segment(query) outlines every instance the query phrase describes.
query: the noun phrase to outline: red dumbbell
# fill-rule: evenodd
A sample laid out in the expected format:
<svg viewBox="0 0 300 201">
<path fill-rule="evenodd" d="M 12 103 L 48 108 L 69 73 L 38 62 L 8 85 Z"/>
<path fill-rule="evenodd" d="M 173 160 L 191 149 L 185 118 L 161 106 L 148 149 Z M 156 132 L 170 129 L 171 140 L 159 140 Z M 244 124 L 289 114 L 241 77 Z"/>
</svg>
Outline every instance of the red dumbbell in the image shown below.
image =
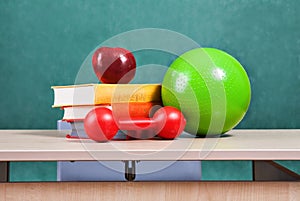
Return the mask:
<svg viewBox="0 0 300 201">
<path fill-rule="evenodd" d="M 156 111 L 152 118 L 143 118 L 125 119 L 121 119 L 115 120 L 112 111 L 107 108 L 103 108 L 99 107 L 92 110 L 88 113 L 84 121 L 84 127 L 87 134 L 90 138 L 96 141 L 100 142 L 107 141 L 111 139 L 116 135 L 118 130 L 136 131 L 145 130 L 151 130 L 156 136 L 156 134 L 160 137 L 166 139 L 173 139 L 179 136 L 185 127 L 186 121 L 183 115 L 180 111 L 175 108 L 168 106 L 160 108 Z"/>
</svg>

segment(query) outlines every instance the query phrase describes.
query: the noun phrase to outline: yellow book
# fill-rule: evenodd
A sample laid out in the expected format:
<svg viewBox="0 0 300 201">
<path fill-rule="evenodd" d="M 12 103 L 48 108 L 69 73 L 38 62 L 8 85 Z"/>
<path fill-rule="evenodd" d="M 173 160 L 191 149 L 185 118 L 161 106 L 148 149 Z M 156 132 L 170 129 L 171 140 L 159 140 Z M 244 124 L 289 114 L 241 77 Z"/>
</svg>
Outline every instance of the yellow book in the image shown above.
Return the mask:
<svg viewBox="0 0 300 201">
<path fill-rule="evenodd" d="M 80 105 L 93 105 L 108 104 L 119 103 L 134 102 L 138 103 L 145 102 L 161 102 L 161 84 L 82 84 L 80 85 L 58 86 L 54 86 L 50 87 L 54 90 L 54 102 L 53 107 L 79 106 Z"/>
</svg>

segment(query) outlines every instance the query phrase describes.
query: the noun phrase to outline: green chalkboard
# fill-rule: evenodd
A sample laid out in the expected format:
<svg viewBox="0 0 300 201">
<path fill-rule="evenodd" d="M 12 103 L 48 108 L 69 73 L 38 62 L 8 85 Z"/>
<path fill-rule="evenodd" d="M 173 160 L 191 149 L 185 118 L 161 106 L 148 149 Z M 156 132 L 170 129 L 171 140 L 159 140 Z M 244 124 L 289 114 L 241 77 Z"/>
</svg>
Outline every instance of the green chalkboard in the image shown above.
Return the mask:
<svg viewBox="0 0 300 201">
<path fill-rule="evenodd" d="M 45 129 L 56 129 L 56 121 L 62 117 L 62 111 L 51 108 L 53 101 L 53 91 L 49 88 L 53 85 L 74 84 L 81 65 L 92 50 L 104 41 L 118 34 L 135 29 L 148 28 L 168 29 L 186 35 L 204 47 L 212 47 L 222 49 L 237 58 L 245 68 L 250 78 L 252 89 L 252 101 L 248 112 L 244 119 L 237 127 L 242 128 L 300 128 L 300 8 L 298 0 L 239 0 L 184 0 L 115 0 L 111 1 L 103 0 L 0 0 L 0 84 L 1 88 L 0 121 L 0 129 L 29 129 L 38 128 Z M 142 52 L 136 52 L 138 65 L 156 64 L 168 66 L 175 57 L 157 51 L 149 50 Z M 19 164 L 12 162 L 11 167 L 17 169 Z M 16 180 L 23 180 L 12 175 L 9 179 Z M 152 77 L 162 79 L 161 75 L 152 74 Z M 149 77 L 149 71 L 140 77 Z M 37 167 L 35 163 L 27 163 L 33 167 Z M 51 178 L 55 178 L 55 172 L 52 167 L 53 174 Z M 52 165 L 52 162 L 45 170 Z"/>
<path fill-rule="evenodd" d="M 188 36 L 204 47 L 215 47 L 226 51 L 238 59 L 248 72 L 252 86 L 252 102 L 246 117 L 237 127 L 242 128 L 300 128 L 300 120 L 300 8 L 298 0 L 280 1 L 276 0 L 238 1 L 217 0 L 211 1 L 205 0 L 191 1 L 159 0 L 161 1 L 145 0 L 141 1 L 129 0 L 100 1 L 94 0 L 1 0 L 0 5 L 0 69 L 1 81 L 0 128 L 8 129 L 23 128 L 55 128 L 57 119 L 61 118 L 62 111 L 50 108 L 53 102 L 53 93 L 50 88 L 51 85 L 74 84 L 76 76 L 81 65 L 89 53 L 102 42 L 118 34 L 135 29 L 152 27 L 172 30 Z M 139 56 L 138 65 L 145 64 L 145 60 L 152 63 L 161 62 L 166 66 L 170 64 L 172 57 L 168 60 L 158 59 L 159 53 L 151 53 Z"/>
</svg>

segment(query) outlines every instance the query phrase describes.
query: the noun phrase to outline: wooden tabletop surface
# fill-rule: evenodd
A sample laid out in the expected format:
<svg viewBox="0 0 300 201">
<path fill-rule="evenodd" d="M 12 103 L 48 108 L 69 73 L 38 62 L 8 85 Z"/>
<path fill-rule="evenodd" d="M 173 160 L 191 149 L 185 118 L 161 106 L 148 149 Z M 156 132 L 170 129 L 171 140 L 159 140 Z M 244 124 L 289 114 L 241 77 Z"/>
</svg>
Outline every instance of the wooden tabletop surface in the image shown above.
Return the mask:
<svg viewBox="0 0 300 201">
<path fill-rule="evenodd" d="M 44 130 L 0 130 L 0 161 L 58 161 L 89 160 L 300 160 L 300 130 L 283 129 L 281 130 L 240 130 L 236 129 L 229 132 L 222 137 L 206 138 L 195 138 L 186 134 L 181 135 L 178 139 L 172 140 L 115 140 L 104 143 L 97 143 L 88 139 L 76 140 L 78 139 L 68 139 L 64 136 L 70 131 Z"/>
</svg>

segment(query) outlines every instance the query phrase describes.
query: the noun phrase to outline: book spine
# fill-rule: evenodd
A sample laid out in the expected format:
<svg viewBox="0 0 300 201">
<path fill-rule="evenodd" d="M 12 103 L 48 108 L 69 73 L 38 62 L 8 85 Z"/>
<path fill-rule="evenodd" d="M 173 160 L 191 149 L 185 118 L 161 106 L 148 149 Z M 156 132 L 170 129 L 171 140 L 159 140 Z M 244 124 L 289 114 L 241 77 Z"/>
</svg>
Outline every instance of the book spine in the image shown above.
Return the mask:
<svg viewBox="0 0 300 201">
<path fill-rule="evenodd" d="M 116 117 L 125 118 L 139 118 L 137 117 L 147 118 L 151 117 L 154 112 L 159 108 L 163 106 L 161 102 L 146 102 L 134 103 L 130 102 L 132 103 L 115 103 L 110 106 L 106 105 L 103 105 L 103 107 L 108 107 L 113 111 L 113 115 Z M 73 122 L 78 122 L 83 121 L 84 117 L 78 118 L 68 118 L 64 116 L 62 120 L 68 122 L 72 123 Z M 91 110 L 102 105 L 95 105 L 95 106 L 91 108 Z M 62 107 L 63 110 L 67 107 Z M 88 110 L 86 114 L 89 112 Z M 76 114 L 76 112 L 73 113 Z M 76 107 L 78 106 L 73 106 Z"/>
<path fill-rule="evenodd" d="M 95 92 L 94 103 L 97 104 L 113 103 L 134 102 L 136 103 L 141 102 L 161 102 L 161 86 L 159 85 L 143 85 L 138 87 L 136 86 L 127 85 L 126 88 L 121 86 L 116 85 L 116 86 L 108 88 L 109 87 L 102 87 L 101 85 L 97 85 L 95 88 Z"/>
<path fill-rule="evenodd" d="M 134 102 L 136 103 L 116 103 L 112 104 L 112 107 L 113 115 L 120 118 L 139 118 L 139 117 L 143 118 L 147 118 L 151 117 L 154 112 L 159 108 L 162 107 L 162 103 L 160 102 L 144 102 L 138 103 Z"/>
</svg>

